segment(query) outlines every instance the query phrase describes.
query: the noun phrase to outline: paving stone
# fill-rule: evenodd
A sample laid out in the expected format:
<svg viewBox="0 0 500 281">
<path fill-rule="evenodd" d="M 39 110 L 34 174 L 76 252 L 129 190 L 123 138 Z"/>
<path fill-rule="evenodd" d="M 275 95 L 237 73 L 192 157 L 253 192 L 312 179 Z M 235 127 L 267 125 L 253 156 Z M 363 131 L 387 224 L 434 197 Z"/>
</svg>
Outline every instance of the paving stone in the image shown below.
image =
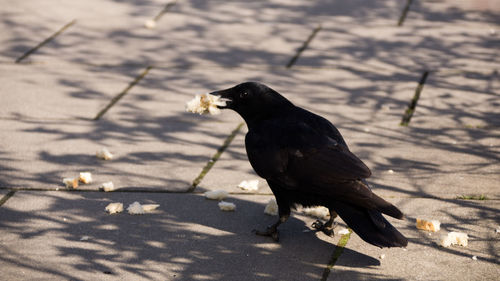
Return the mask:
<svg viewBox="0 0 500 281">
<path fill-rule="evenodd" d="M 442 68 L 480 71 L 486 69 L 493 70 L 499 65 L 495 46 L 498 40 L 498 8 L 491 2 L 486 1 L 479 4 L 474 1 L 426 1 L 412 2 L 407 17 L 402 26 L 397 26 L 398 19 L 407 1 L 377 1 L 373 8 L 370 4 L 351 2 L 341 4 L 332 1 L 328 7 L 324 7 L 324 11 L 340 10 L 336 14 L 317 18 L 319 22 L 324 22 L 322 30 L 297 62 L 298 65 L 317 65 L 326 66 L 363 64 L 375 68 L 417 71 L 441 69 Z M 480 6 L 484 5 L 482 9 L 469 9 L 470 6 Z"/>
<path fill-rule="evenodd" d="M 147 119 L 135 118 L 128 122 L 98 121 L 21 121 L 1 120 L 5 135 L 0 143 L 5 150 L 2 157 L 6 160 L 2 165 L 7 168 L 1 171 L 1 186 L 5 187 L 54 189 L 63 187 L 62 178 L 75 177 L 81 172 L 92 172 L 94 181 L 91 185 L 81 185 L 80 189 L 96 189 L 104 182 L 113 181 L 117 188 L 142 189 L 154 188 L 175 191 L 187 190 L 211 155 L 223 141 L 229 132 L 207 123 L 200 125 L 181 116 L 167 116 L 157 119 Z M 114 160 L 106 161 L 95 158 L 95 152 L 103 147 L 107 147 L 115 156 Z"/>
<path fill-rule="evenodd" d="M 284 65 L 294 52 L 307 37 L 310 28 L 304 24 L 291 22 L 281 15 L 289 14 L 289 5 L 278 5 L 264 1 L 251 5 L 246 1 L 233 2 L 222 5 L 202 1 L 186 2 L 179 1 L 158 23 L 157 29 L 149 30 L 144 27 L 145 21 L 150 19 L 164 7 L 165 3 L 161 1 L 145 3 L 125 3 L 107 2 L 102 11 L 95 11 L 96 3 L 87 2 L 78 9 L 64 5 L 49 8 L 46 12 L 56 18 L 77 18 L 78 23 L 64 34 L 31 56 L 27 61 L 66 60 L 83 63 L 89 62 L 101 64 L 117 63 L 140 64 L 155 62 L 164 62 L 180 64 L 214 63 L 224 65 L 233 65 L 246 62 Z M 6 40 L 15 41 L 20 36 L 14 33 L 6 36 Z M 23 16 L 9 18 L 10 22 L 22 22 Z M 9 53 L 15 53 L 20 47 L 15 45 L 10 47 Z M 32 37 L 29 28 L 24 28 L 26 35 Z M 256 17 L 257 13 L 264 18 L 259 21 Z M 67 14 L 61 15 L 68 9 L 72 9 Z M 270 34 L 278 34 L 281 36 L 272 36 L 270 40 Z M 31 3 L 36 6 L 45 4 Z"/>
<path fill-rule="evenodd" d="M 236 212 L 221 212 L 216 201 L 208 200 L 199 195 L 181 194 L 65 192 L 32 192 L 20 191 L 0 209 L 2 219 L 0 240 L 1 262 L 5 278 L 16 279 L 60 278 L 77 280 L 100 279 L 169 279 L 192 280 L 202 279 L 275 280 L 318 280 L 335 247 L 334 239 L 310 231 L 304 232 L 313 220 L 299 216 L 292 218 L 282 227 L 280 244 L 272 243 L 270 238 L 257 236 L 250 231 L 254 228 L 262 228 L 277 219 L 263 214 L 264 204 L 270 196 L 231 196 L 227 201 L 236 203 Z M 111 202 L 123 202 L 125 207 L 134 201 L 160 204 L 158 210 L 151 214 L 132 216 L 126 213 L 109 215 L 104 212 L 105 206 Z"/>
<path fill-rule="evenodd" d="M 477 72 L 459 72 L 450 70 L 446 71 L 431 72 L 425 84 L 412 119 L 410 123 L 411 127 L 438 128 L 454 127 L 469 128 L 485 128 L 494 131 L 499 127 L 500 113 L 498 109 L 500 105 L 500 77 L 496 69 L 484 69 L 483 71 Z"/>
<path fill-rule="evenodd" d="M 123 90 L 137 74 L 138 68 L 118 68 L 114 69 L 106 68 L 77 66 L 73 64 L 62 63 L 51 65 L 22 65 L 0 64 L 0 81 L 5 89 L 1 99 L 4 105 L 0 110 L 0 118 L 23 119 L 90 119 L 94 117 L 98 111 L 107 105 L 112 98 Z"/>
<path fill-rule="evenodd" d="M 344 252 L 338 260 L 329 276 L 328 280 L 494 280 L 500 272 L 498 264 L 499 241 L 500 235 L 494 231 L 500 224 L 498 217 L 499 205 L 497 200 L 476 201 L 458 200 L 410 199 L 397 199 L 392 200 L 409 218 L 407 222 L 401 221 L 394 221 L 394 225 L 405 235 L 409 238 L 409 244 L 406 250 L 399 248 L 382 249 L 366 244 L 356 235 L 352 235 L 346 246 L 346 249 L 355 249 L 358 253 Z M 468 247 L 452 246 L 446 249 L 435 244 L 440 236 L 450 231 L 456 231 L 468 233 L 469 243 Z M 441 230 L 430 235 L 426 232 L 417 230 L 415 224 L 415 218 L 436 219 L 441 221 Z M 379 258 L 380 263 L 378 266 L 364 266 L 359 253 L 372 257 Z M 379 257 L 385 253 L 385 259 Z M 477 260 L 472 260 L 473 256 L 477 256 Z"/>
</svg>

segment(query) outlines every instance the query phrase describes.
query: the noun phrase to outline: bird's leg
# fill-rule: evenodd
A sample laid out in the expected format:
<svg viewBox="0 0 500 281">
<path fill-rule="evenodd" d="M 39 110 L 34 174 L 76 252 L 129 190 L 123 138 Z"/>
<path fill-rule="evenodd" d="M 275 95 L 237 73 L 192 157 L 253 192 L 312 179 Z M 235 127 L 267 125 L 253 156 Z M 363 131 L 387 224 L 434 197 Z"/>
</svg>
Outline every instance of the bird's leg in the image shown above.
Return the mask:
<svg viewBox="0 0 500 281">
<path fill-rule="evenodd" d="M 285 216 L 280 216 L 279 220 L 275 223 L 267 227 L 265 231 L 254 230 L 254 233 L 258 235 L 264 236 L 268 236 L 272 237 L 274 241 L 278 242 L 279 241 L 279 237 L 278 226 L 283 223 L 288 219 L 289 215 L 283 215 Z"/>
<path fill-rule="evenodd" d="M 279 237 L 278 226 L 287 221 L 290 215 L 291 211 L 289 205 L 281 200 L 280 201 L 281 198 L 276 197 L 278 206 L 278 210 L 279 218 L 277 222 L 267 227 L 265 231 L 253 230 L 254 233 L 258 235 L 264 236 L 268 236 L 272 237 L 274 241 L 278 242 L 279 241 Z"/>
<path fill-rule="evenodd" d="M 315 221 L 312 225 L 312 227 L 319 231 L 320 230 L 327 235 L 333 237 L 334 235 L 334 230 L 333 230 L 336 225 L 336 223 L 334 223 L 334 219 L 338 216 L 336 212 L 331 208 L 329 208 L 330 214 L 330 219 L 325 223 L 319 220 Z"/>
</svg>

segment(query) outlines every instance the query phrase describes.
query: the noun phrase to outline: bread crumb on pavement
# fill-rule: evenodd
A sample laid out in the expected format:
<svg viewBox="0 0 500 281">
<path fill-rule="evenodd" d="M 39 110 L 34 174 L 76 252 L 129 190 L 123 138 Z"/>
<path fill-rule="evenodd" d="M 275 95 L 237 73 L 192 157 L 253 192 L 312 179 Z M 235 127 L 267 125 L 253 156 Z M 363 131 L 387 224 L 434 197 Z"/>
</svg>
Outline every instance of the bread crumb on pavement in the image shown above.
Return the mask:
<svg viewBox="0 0 500 281">
<path fill-rule="evenodd" d="M 437 220 L 426 220 L 417 218 L 416 221 L 416 225 L 417 229 L 429 231 L 434 232 L 436 232 L 440 230 L 440 225 L 441 223 Z"/>
<path fill-rule="evenodd" d="M 227 191 L 223 190 L 214 190 L 212 191 L 208 191 L 204 193 L 204 195 L 207 199 L 216 200 L 222 200 L 228 197 L 229 193 Z"/>
<path fill-rule="evenodd" d="M 268 202 L 264 210 L 264 212 L 265 214 L 273 216 L 278 215 L 278 206 L 275 198 L 271 198 Z"/>
<path fill-rule="evenodd" d="M 77 189 L 76 188 L 78 187 L 79 183 L 79 179 L 77 178 L 65 178 L 64 177 L 63 182 L 67 188 Z"/>
<path fill-rule="evenodd" d="M 101 185 L 99 188 L 104 191 L 106 192 L 110 192 L 115 190 L 115 188 L 113 182 L 109 181 L 111 182 L 106 182 L 102 184 Z"/>
<path fill-rule="evenodd" d="M 233 203 L 221 201 L 221 202 L 218 203 L 220 210 L 225 211 L 234 211 L 236 209 L 236 205 Z"/>
<path fill-rule="evenodd" d="M 449 232 L 448 234 L 441 236 L 441 237 L 438 244 L 443 247 L 449 247 L 452 245 L 457 245 L 465 247 L 467 247 L 468 243 L 468 236 L 466 233 L 456 232 Z"/>
<path fill-rule="evenodd" d="M 305 215 L 322 219 L 327 219 L 328 215 L 329 217 L 329 212 L 328 208 L 321 206 L 317 206 L 319 207 L 306 207 L 302 209 L 302 211 Z"/>
<path fill-rule="evenodd" d="M 85 184 L 88 184 L 92 182 L 92 174 L 89 172 L 81 172 L 79 175 L 79 181 Z"/>
<path fill-rule="evenodd" d="M 123 211 L 123 203 L 115 202 L 116 203 L 111 203 L 106 206 L 105 210 L 110 214 L 119 213 Z"/>
<path fill-rule="evenodd" d="M 247 181 L 245 180 L 241 182 L 241 183 L 237 186 L 243 190 L 250 191 L 257 191 L 259 187 L 259 180 L 257 179 L 255 180 L 251 180 Z"/>
<path fill-rule="evenodd" d="M 107 148 L 104 147 L 102 148 L 96 152 L 96 157 L 100 159 L 106 160 L 110 160 L 114 158 L 113 154 L 111 154 Z"/>
</svg>

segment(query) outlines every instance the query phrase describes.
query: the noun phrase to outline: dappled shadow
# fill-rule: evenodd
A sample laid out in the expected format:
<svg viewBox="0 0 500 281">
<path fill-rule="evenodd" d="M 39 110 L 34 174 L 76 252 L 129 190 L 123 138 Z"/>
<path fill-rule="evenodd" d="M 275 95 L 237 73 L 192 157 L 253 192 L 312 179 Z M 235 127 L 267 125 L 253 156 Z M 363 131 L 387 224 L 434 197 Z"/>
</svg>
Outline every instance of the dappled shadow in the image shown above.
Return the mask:
<svg viewBox="0 0 500 281">
<path fill-rule="evenodd" d="M 307 228 L 303 221 L 292 218 L 281 227 L 281 240 L 278 245 L 268 238 L 256 236 L 251 231 L 253 227 L 262 228 L 276 219 L 263 214 L 263 202 L 258 203 L 242 198 L 230 198 L 237 206 L 237 211 L 233 213 L 220 212 L 215 201 L 205 200 L 201 195 L 179 194 L 109 193 L 82 192 L 76 193 L 46 192 L 29 193 L 20 191 L 0 209 L 1 217 L 0 226 L 7 232 L 2 235 L 3 242 L 1 260 L 6 265 L 13 265 L 17 272 L 8 271 L 7 276 L 16 277 L 24 270 L 32 276 L 44 276 L 48 274 L 74 280 L 89 280 L 108 272 L 116 277 L 125 276 L 132 278 L 190 280 L 318 280 L 335 246 L 315 237 L 314 232 L 303 232 Z M 159 212 L 140 216 L 131 216 L 127 214 L 107 215 L 103 208 L 110 202 L 124 202 L 125 206 L 137 200 L 143 203 L 149 202 L 161 204 Z M 358 266 L 376 266 L 379 261 L 349 249 L 350 254 L 358 256 Z M 42 265 L 30 254 L 30 249 L 36 247 L 47 255 Z M 267 201 L 267 197 L 257 197 L 259 201 Z M 84 236 L 89 236 L 87 241 L 79 240 Z M 59 270 L 53 270 L 55 262 Z"/>
<path fill-rule="evenodd" d="M 53 8 L 38 9 L 34 3 L 17 5 L 32 5 L 27 22 L 21 10 L 1 12 L 2 37 L 1 60 L 11 62 L 73 18 L 77 18 L 77 23 L 28 58 L 26 68 L 38 67 L 41 72 L 57 78 L 50 86 L 27 75 L 20 82 L 60 93 L 61 104 L 71 109 L 61 114 L 33 116 L 29 106 L 2 118 L 17 123 L 5 130 L 6 134 L 17 135 L 0 155 L 0 187 L 53 189 L 61 187 L 61 179 L 81 171 L 92 171 L 99 181 L 113 180 L 120 189 L 185 191 L 240 119 L 227 111 L 220 117 L 196 116 L 183 112 L 183 104 L 196 93 L 225 88 L 246 80 L 258 80 L 276 89 L 297 104 L 326 117 L 339 127 L 353 150 L 374 172 L 374 190 L 397 196 L 435 198 L 444 202 L 460 193 L 485 193 L 497 199 L 500 112 L 497 37 L 485 25 L 497 26 L 498 11 L 492 10 L 469 11 L 449 4 L 435 8 L 436 2 L 414 2 L 404 26 L 399 28 L 395 26 L 405 1 L 221 1 L 181 0 L 150 30 L 143 28 L 144 21 L 153 17 L 166 3 L 159 1 L 105 1 L 106 9 L 75 9 L 60 18 Z M 257 210 L 258 216 L 241 218 L 240 213 L 199 216 L 216 205 L 186 194 L 198 204 L 185 206 L 156 194 L 165 210 L 158 214 L 142 217 L 106 216 L 102 211 L 109 198 L 120 198 L 121 194 L 81 193 L 78 200 L 67 200 L 51 195 L 53 203 L 38 213 L 3 207 L 1 226 L 21 242 L 19 249 L 2 247 L 4 263 L 68 279 L 89 279 L 75 274 L 71 270 L 107 272 L 116 277 L 129 272 L 138 278 L 237 279 L 242 276 L 262 280 L 318 278 L 326 260 L 313 255 L 334 246 L 302 232 L 303 222 L 292 219 L 284 229 L 282 245 L 275 247 L 250 234 L 248 225 L 260 224 L 262 206 L 245 200 L 235 200 L 239 208 Z M 400 118 L 412 96 L 422 72 L 431 71 L 409 128 L 398 127 Z M 99 121 L 90 120 L 148 64 L 154 69 Z M 241 141 L 229 147 L 225 153 L 234 165 L 215 165 L 211 173 L 246 172 L 236 161 L 247 161 Z M 39 265 L 38 260 L 19 250 L 41 244 L 53 233 L 60 239 L 51 244 L 50 265 Z M 374 259 L 347 248 L 345 252 L 354 259 L 338 262 L 344 266 L 378 266 Z M 321 30 L 291 69 L 285 70 L 285 65 L 318 24 L 322 24 Z M 387 280 L 389 276 L 345 270 L 336 274 L 354 279 Z M 98 161 L 93 154 L 101 146 L 108 146 L 118 156 L 111 162 Z M 478 216 L 490 219 L 495 210 L 459 201 L 477 212 Z M 51 65 L 53 61 L 62 61 L 86 74 L 77 76 Z M 61 257 L 70 260 L 61 271 L 53 270 Z M 37 221 L 53 226 L 26 228 L 23 224 Z M 37 106 L 52 98 L 48 95 L 34 101 L 30 106 Z M 65 223 L 59 212 L 78 218 Z M 81 235 L 91 235 L 90 242 L 79 242 Z M 381 173 L 395 169 L 396 179 Z M 462 221 L 465 226 L 476 223 L 473 219 Z M 241 223 L 227 223 L 227 218 L 238 219 Z M 113 81 L 111 89 L 98 86 Z M 499 258 L 491 246 L 490 256 Z M 459 255 L 464 253 L 448 249 L 449 253 Z M 136 194 L 147 201 L 147 194 Z M 103 79 L 89 85 L 97 77 Z M 246 268 L 232 266 L 248 264 Z"/>
</svg>

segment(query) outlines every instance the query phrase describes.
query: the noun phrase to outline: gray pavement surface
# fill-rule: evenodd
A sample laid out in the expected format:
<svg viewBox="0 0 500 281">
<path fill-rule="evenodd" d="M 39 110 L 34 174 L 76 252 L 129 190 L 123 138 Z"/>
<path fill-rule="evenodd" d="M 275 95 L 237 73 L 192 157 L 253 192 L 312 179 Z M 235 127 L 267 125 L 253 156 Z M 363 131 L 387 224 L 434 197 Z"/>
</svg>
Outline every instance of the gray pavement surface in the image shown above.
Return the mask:
<svg viewBox="0 0 500 281">
<path fill-rule="evenodd" d="M 496 1 L 295 1 L 283 0 L 261 1 L 75 1 L 31 0 L 11 2 L 0 9 L 0 202 L 0 280 L 392 280 L 496 280 L 500 274 L 500 234 L 494 231 L 499 228 L 500 137 L 499 8 Z M 247 160 L 244 144 L 245 125 L 235 136 L 209 171 L 204 168 L 242 120 L 233 111 L 214 116 L 200 116 L 184 112 L 184 104 L 195 95 L 223 88 L 248 80 L 260 81 L 279 91 L 298 105 L 326 117 L 340 129 L 351 148 L 371 169 L 374 175 L 369 180 L 376 193 L 396 204 L 408 216 L 406 221 L 391 220 L 411 241 L 406 249 L 380 249 L 364 243 L 357 235 L 328 237 L 309 228 L 314 219 L 297 213 L 282 227 L 280 244 L 252 234 L 252 228 L 264 228 L 277 218 L 263 214 L 264 206 L 273 196 L 263 179 L 257 192 L 242 191 L 237 186 L 240 181 L 258 179 Z M 109 202 L 123 202 L 125 206 L 135 201 L 160 204 L 158 211 L 140 216 L 105 214 L 104 209 Z M 467 247 L 439 248 L 434 241 L 447 231 L 464 231 L 471 237 Z M 203 191 L 221 189 L 231 192 L 227 201 L 237 204 L 236 212 L 221 212 L 214 201 L 203 199 Z M 428 74 L 410 124 L 404 127 L 399 124 L 425 70 Z M 61 179 L 92 171 L 94 182 L 68 192 Z M 443 230 L 430 235 L 414 228 L 414 218 L 440 219 Z M 116 156 L 112 161 L 97 160 L 94 152 L 105 146 Z M 113 193 L 97 192 L 100 184 L 111 180 L 118 189 Z M 150 30 L 144 26 L 169 3 L 173 3 Z M 407 3 L 409 10 L 401 26 L 397 24 Z M 93 119 L 116 99 L 99 120 Z M 292 67 L 285 67 L 295 57 Z"/>
</svg>

